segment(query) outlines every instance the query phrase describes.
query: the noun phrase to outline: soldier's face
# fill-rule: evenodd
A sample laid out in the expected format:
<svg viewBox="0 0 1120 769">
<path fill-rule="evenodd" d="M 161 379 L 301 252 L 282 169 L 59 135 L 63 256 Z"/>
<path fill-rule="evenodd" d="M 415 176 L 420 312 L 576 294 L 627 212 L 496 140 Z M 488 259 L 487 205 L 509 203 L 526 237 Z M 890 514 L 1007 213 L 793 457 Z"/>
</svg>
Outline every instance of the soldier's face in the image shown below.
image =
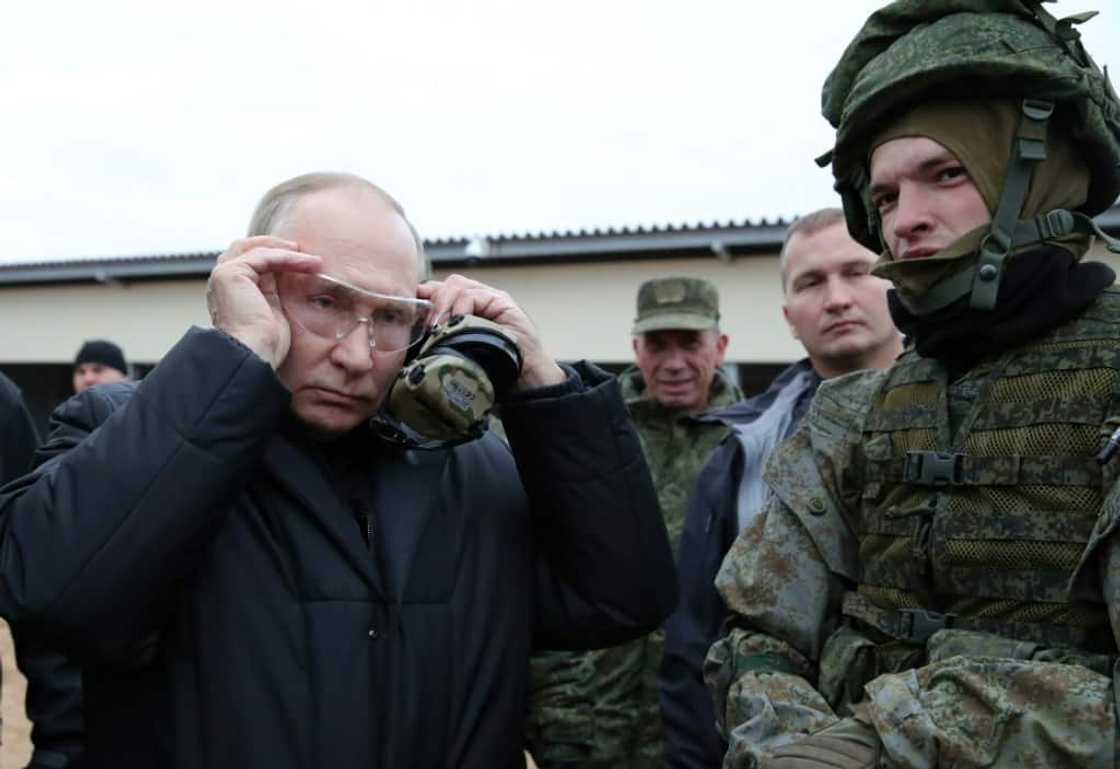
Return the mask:
<svg viewBox="0 0 1120 769">
<path fill-rule="evenodd" d="M 659 330 L 636 335 L 632 340 L 636 363 L 643 376 L 649 396 L 666 407 L 691 412 L 700 411 L 706 406 L 715 371 L 723 362 L 728 341 L 727 336 L 713 329 L 700 331 L 692 330 Z"/>
<path fill-rule="evenodd" d="M 890 283 L 869 274 L 877 256 L 849 237 L 844 221 L 840 221 L 808 234 L 794 233 L 785 247 L 785 298 L 783 313 L 794 337 L 802 343 L 819 374 L 827 377 L 886 363 L 897 351 L 899 337 L 888 312 L 886 293 Z"/>
<path fill-rule="evenodd" d="M 322 271 L 368 291 L 396 296 L 415 297 L 418 280 L 418 257 L 413 239 L 405 221 L 376 194 L 363 188 L 350 187 L 317 191 L 300 200 L 275 233 L 296 242 L 300 250 L 322 257 Z M 381 405 L 404 360 L 405 351 L 383 352 L 371 348 L 367 328 L 362 323 L 341 340 L 323 338 L 291 322 L 291 349 L 276 374 L 292 393 L 291 407 L 298 419 L 317 433 L 336 434 L 348 431 L 373 415 Z M 298 276 L 282 275 L 282 292 L 286 281 L 298 280 Z"/>
<path fill-rule="evenodd" d="M 903 137 L 883 143 L 872 154 L 870 164 L 870 198 L 880 217 L 884 242 L 895 259 L 919 258 L 933 255 L 949 246 L 961 236 L 991 220 L 987 206 L 964 166 L 949 150 L 933 140 L 923 137 Z"/>
</svg>

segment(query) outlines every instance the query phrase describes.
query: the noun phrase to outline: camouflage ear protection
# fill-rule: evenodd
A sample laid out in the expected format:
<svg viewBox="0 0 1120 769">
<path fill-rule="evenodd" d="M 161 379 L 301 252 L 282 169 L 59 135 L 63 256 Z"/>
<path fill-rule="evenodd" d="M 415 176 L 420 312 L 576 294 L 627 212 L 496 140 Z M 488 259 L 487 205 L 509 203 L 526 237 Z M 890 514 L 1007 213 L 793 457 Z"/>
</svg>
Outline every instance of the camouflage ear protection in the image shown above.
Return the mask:
<svg viewBox="0 0 1120 769">
<path fill-rule="evenodd" d="M 373 426 L 383 437 L 416 448 L 434 448 L 463 442 L 478 437 L 485 431 L 489 414 L 496 401 L 513 385 L 520 373 L 522 358 L 515 341 L 506 330 L 494 323 L 474 316 L 454 316 L 445 324 L 433 327 L 420 345 L 414 358 L 401 369 L 388 397 L 386 412 L 375 418 Z"/>
</svg>

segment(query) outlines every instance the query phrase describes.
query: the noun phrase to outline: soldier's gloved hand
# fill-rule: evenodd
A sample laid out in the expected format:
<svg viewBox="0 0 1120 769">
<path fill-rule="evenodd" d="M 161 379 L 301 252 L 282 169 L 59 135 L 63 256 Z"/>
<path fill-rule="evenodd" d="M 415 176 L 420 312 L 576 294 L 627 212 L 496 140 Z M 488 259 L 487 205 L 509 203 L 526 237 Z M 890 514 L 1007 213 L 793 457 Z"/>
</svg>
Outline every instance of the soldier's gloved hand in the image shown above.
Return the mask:
<svg viewBox="0 0 1120 769">
<path fill-rule="evenodd" d="M 777 749 L 761 762 L 760 769 L 874 769 L 880 765 L 881 743 L 877 733 L 871 726 L 855 718 L 846 718 L 797 742 Z"/>
</svg>

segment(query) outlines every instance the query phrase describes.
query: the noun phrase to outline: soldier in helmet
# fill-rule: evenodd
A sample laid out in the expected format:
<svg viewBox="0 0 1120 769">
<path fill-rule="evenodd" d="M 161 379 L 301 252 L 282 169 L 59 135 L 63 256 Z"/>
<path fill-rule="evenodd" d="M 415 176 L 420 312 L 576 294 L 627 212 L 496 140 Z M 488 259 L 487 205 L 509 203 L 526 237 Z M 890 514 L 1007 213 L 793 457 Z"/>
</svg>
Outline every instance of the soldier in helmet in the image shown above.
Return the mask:
<svg viewBox="0 0 1120 769">
<path fill-rule="evenodd" d="M 892 281 L 890 312 L 914 345 L 886 372 L 865 372 L 823 383 L 801 428 L 768 466 L 773 498 L 731 548 L 716 583 L 733 614 L 728 634 L 710 650 L 704 674 L 715 693 L 717 718 L 730 743 L 724 767 L 1112 767 L 1119 738 L 1113 674 L 1120 625 L 1120 461 L 1111 458 L 1120 417 L 1120 297 L 1109 267 L 1080 261 L 1097 231 L 1090 217 L 1110 206 L 1120 192 L 1120 101 L 1079 42 L 1074 26 L 1089 15 L 1057 21 L 1034 0 L 899 0 L 870 17 L 824 86 L 824 113 L 838 130 L 831 162 L 852 235 L 882 254 L 874 272 Z"/>
</svg>

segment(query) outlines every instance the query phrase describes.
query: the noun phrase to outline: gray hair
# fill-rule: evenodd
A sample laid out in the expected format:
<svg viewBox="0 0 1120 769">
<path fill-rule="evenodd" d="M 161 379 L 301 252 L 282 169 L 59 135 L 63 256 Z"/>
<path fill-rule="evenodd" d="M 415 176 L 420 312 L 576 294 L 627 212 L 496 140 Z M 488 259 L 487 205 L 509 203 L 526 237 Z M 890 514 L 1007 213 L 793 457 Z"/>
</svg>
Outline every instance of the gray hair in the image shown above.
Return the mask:
<svg viewBox="0 0 1120 769">
<path fill-rule="evenodd" d="M 268 235 L 274 233 L 297 202 L 305 196 L 319 191 L 347 187 L 359 187 L 374 192 L 404 221 L 413 237 L 418 256 L 420 277 L 422 281 L 430 277 L 430 262 L 425 251 L 422 238 L 405 213 L 402 205 L 384 189 L 361 177 L 350 173 L 329 171 L 307 173 L 287 180 L 276 185 L 266 192 L 257 205 L 250 220 L 247 236 Z"/>
<path fill-rule="evenodd" d="M 824 229 L 837 223 L 847 223 L 843 210 L 837 207 L 826 207 L 797 218 L 790 224 L 785 233 L 779 257 L 780 261 L 780 272 L 783 295 L 786 289 L 789 243 L 794 235 L 810 236 Z"/>
</svg>

